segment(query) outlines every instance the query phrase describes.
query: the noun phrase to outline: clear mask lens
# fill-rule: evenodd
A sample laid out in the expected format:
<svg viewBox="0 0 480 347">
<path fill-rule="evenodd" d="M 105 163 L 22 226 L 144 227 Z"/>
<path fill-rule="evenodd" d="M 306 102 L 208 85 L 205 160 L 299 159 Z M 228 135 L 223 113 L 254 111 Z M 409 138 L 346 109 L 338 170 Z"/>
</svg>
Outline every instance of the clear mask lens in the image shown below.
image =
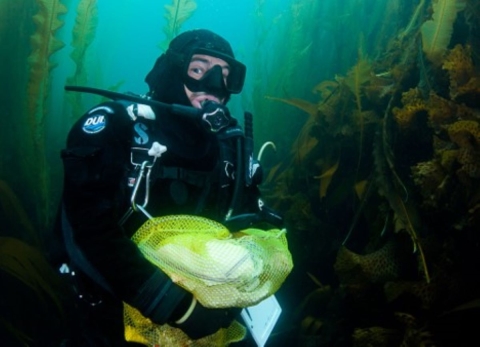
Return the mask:
<svg viewBox="0 0 480 347">
<path fill-rule="evenodd" d="M 227 94 L 236 94 L 241 92 L 244 83 L 246 71 L 245 65 L 226 55 L 205 49 L 198 49 L 193 52 L 185 65 L 184 74 L 184 81 L 188 88 L 193 91 L 213 92 Z M 228 71 L 223 71 L 226 69 L 219 65 L 208 66 L 209 65 L 196 59 L 192 60 L 192 56 L 201 54 L 210 56 L 224 60 L 228 65 Z M 197 80 L 195 73 L 195 69 L 199 69 L 199 77 Z"/>
</svg>

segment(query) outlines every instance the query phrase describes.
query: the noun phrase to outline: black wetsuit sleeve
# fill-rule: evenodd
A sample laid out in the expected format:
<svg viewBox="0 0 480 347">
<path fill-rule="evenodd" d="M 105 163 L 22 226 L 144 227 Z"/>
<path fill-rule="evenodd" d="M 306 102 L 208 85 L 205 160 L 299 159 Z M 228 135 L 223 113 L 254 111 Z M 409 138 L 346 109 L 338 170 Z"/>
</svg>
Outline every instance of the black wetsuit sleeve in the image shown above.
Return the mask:
<svg viewBox="0 0 480 347">
<path fill-rule="evenodd" d="M 131 120 L 118 109 L 119 105 L 108 103 L 93 109 L 85 115 L 74 125 L 69 134 L 66 147 L 62 152 L 64 167 L 64 183 L 63 206 L 64 212 L 63 233 L 71 233 L 70 253 L 81 254 L 80 258 L 73 259 L 82 270 L 86 264 L 98 275 L 87 274 L 97 283 L 96 275 L 104 279 L 113 295 L 137 308 L 157 323 L 164 323 L 187 292 L 173 284 L 167 276 L 147 260 L 118 224 L 121 215 L 126 212 L 125 204 L 127 181 L 126 174 L 130 158 Z"/>
</svg>

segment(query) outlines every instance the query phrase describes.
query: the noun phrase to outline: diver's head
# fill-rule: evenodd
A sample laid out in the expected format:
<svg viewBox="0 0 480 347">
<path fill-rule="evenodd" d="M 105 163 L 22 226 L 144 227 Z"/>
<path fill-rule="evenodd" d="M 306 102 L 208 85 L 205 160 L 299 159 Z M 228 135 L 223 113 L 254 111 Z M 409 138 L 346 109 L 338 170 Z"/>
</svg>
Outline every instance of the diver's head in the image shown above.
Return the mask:
<svg viewBox="0 0 480 347">
<path fill-rule="evenodd" d="M 150 88 L 150 95 L 154 99 L 162 102 L 180 104 L 198 107 L 202 100 L 211 100 L 226 104 L 231 94 L 240 93 L 244 82 L 246 69 L 244 65 L 236 60 L 230 45 L 224 38 L 208 30 L 198 29 L 182 33 L 172 40 L 167 51 L 158 58 L 154 66 L 145 79 Z"/>
</svg>

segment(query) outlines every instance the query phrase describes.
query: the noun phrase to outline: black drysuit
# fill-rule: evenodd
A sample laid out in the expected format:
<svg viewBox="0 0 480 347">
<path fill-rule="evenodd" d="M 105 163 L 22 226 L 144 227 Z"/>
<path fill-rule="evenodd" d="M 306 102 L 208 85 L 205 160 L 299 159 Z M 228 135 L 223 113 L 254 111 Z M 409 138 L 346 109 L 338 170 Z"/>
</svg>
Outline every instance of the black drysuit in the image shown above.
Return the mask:
<svg viewBox="0 0 480 347">
<path fill-rule="evenodd" d="M 189 293 L 171 282 L 167 276 L 145 258 L 130 238 L 147 217 L 141 212 L 133 213 L 122 226 L 119 222 L 131 205 L 132 188 L 138 178 L 138 170 L 144 160 L 152 162 L 154 157 L 147 153 L 154 141 L 167 146 L 167 151 L 156 160 L 151 173 L 151 187 L 146 211 L 154 217 L 171 214 L 196 214 L 223 222 L 229 208 L 235 184 L 236 150 L 236 135 L 229 139 L 228 130 L 217 134 L 207 133 L 199 124 L 168 113 L 156 112 L 156 120 L 148 120 L 140 117 L 134 121 L 125 110 L 126 103 L 108 102 L 95 107 L 78 120 L 69 133 L 66 147 L 62 152 L 64 167 L 64 189 L 59 226 L 59 235 L 63 240 L 72 266 L 76 271 L 77 290 L 88 309 L 80 313 L 83 326 L 79 326 L 72 340 L 84 341 L 82 345 L 121 345 L 123 338 L 122 300 L 133 306 L 158 324 L 169 323 L 176 314 L 183 314 Z M 255 184 L 247 187 L 242 184 L 238 213 L 258 212 L 259 191 Z M 140 188 L 137 203 L 141 205 L 144 201 L 145 191 Z M 241 133 L 239 126 L 233 126 L 233 134 Z M 228 139 L 219 140 L 222 136 Z"/>
</svg>

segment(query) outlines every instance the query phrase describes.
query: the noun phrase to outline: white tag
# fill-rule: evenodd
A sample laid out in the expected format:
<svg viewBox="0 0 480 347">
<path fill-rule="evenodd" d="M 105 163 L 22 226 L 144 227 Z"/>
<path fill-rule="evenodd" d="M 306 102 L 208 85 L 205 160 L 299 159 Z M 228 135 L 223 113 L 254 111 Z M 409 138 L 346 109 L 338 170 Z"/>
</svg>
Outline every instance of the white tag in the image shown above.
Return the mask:
<svg viewBox="0 0 480 347">
<path fill-rule="evenodd" d="M 268 339 L 282 311 L 278 302 L 274 295 L 272 295 L 258 304 L 257 305 L 245 308 L 241 311 L 241 315 L 248 329 L 256 342 L 258 347 L 263 347 Z"/>
<path fill-rule="evenodd" d="M 153 120 L 155 120 L 155 114 L 153 110 L 150 106 L 142 104 L 138 104 L 136 103 L 128 106 L 126 109 L 131 119 L 135 121 L 138 117 L 142 117 L 146 119 Z"/>
</svg>

